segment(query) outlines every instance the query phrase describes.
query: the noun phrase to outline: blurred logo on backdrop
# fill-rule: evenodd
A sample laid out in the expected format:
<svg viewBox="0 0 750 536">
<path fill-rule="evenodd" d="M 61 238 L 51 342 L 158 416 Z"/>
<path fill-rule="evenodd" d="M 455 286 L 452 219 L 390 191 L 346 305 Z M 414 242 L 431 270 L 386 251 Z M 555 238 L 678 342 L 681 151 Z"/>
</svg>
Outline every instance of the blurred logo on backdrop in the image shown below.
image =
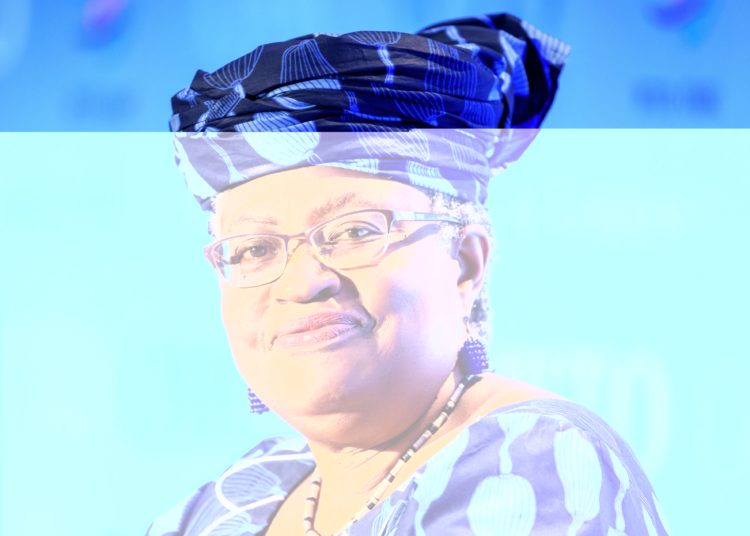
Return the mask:
<svg viewBox="0 0 750 536">
<path fill-rule="evenodd" d="M 683 25 L 698 16 L 705 8 L 709 0 L 649 0 L 647 3 L 650 9 L 651 15 L 658 24 L 669 27 Z"/>
<path fill-rule="evenodd" d="M 712 25 L 715 0 L 643 0 L 646 18 L 655 26 L 670 31 L 677 32 L 691 44 L 698 44 L 706 38 L 710 31 Z"/>
<path fill-rule="evenodd" d="M 716 0 L 641 0 L 646 20 L 656 28 L 675 34 L 684 45 L 668 57 L 669 43 L 663 47 L 664 76 L 654 76 L 635 80 L 632 89 L 632 97 L 635 105 L 650 116 L 653 121 L 662 122 L 664 126 L 673 126 L 704 121 L 708 124 L 719 115 L 721 107 L 721 89 L 711 73 L 699 73 L 694 69 L 686 69 L 696 49 L 705 49 L 707 39 L 713 26 Z M 656 56 L 652 62 L 659 62 Z"/>
<path fill-rule="evenodd" d="M 18 64 L 28 44 L 31 16 L 31 0 L 0 0 L 0 78 Z"/>
<path fill-rule="evenodd" d="M 89 0 L 84 4 L 81 14 L 81 32 L 82 44 L 87 47 L 94 48 L 105 46 L 116 40 L 123 32 L 126 26 L 129 0 Z"/>
<path fill-rule="evenodd" d="M 632 90 L 632 96 L 636 105 L 644 111 L 651 114 L 659 114 L 651 119 L 661 118 L 667 120 L 671 119 L 678 115 L 698 120 L 702 119 L 709 120 L 719 115 L 721 104 L 721 95 L 719 87 L 710 79 L 690 79 L 677 81 L 658 78 L 648 78 L 635 81 Z"/>
<path fill-rule="evenodd" d="M 65 113 L 71 122 L 76 122 L 80 128 L 128 128 L 128 121 L 138 113 L 138 98 L 132 83 L 121 79 L 122 66 L 128 62 L 138 38 L 131 23 L 134 18 L 135 3 L 128 0 L 86 0 L 81 7 L 77 32 L 78 44 L 94 68 L 88 72 L 96 72 L 96 77 L 86 76 L 76 80 L 65 93 Z"/>
</svg>

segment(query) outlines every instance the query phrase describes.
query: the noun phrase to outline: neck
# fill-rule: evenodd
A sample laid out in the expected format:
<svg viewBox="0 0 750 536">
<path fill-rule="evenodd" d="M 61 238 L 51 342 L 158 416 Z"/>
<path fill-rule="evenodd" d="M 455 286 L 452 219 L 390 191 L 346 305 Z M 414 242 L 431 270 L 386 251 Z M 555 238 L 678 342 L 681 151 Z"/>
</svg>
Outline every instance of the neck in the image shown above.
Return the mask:
<svg viewBox="0 0 750 536">
<path fill-rule="evenodd" d="M 324 505 L 333 499 L 334 504 L 344 497 L 351 498 L 353 504 L 363 505 L 401 456 L 424 431 L 440 413 L 461 379 L 461 373 L 455 370 L 444 381 L 434 399 L 418 417 L 404 427 L 389 434 L 377 434 L 385 440 L 370 446 L 349 447 L 313 441 L 309 443 L 317 464 L 316 471 L 324 483 L 322 487 L 320 504 Z M 432 442 L 449 432 L 451 428 L 450 420 L 429 440 Z"/>
</svg>

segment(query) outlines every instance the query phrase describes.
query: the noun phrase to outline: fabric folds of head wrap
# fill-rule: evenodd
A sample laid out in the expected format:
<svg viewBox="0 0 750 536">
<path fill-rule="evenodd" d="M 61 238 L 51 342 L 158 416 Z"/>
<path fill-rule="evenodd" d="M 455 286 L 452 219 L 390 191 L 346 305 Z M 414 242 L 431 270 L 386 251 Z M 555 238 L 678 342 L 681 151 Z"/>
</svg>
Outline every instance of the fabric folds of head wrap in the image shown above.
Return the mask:
<svg viewBox="0 0 750 536">
<path fill-rule="evenodd" d="M 190 86 L 173 96 L 170 129 L 178 133 L 175 138 L 178 162 L 192 191 L 203 208 L 210 211 L 215 194 L 258 177 L 291 168 L 315 165 L 331 165 L 361 171 L 438 191 L 466 200 L 484 203 L 488 179 L 520 155 L 531 140 L 550 107 L 557 89 L 557 81 L 570 47 L 511 15 L 502 14 L 453 20 L 429 26 L 416 33 L 361 31 L 342 35 L 314 34 L 263 46 L 211 73 L 198 70 Z"/>
</svg>

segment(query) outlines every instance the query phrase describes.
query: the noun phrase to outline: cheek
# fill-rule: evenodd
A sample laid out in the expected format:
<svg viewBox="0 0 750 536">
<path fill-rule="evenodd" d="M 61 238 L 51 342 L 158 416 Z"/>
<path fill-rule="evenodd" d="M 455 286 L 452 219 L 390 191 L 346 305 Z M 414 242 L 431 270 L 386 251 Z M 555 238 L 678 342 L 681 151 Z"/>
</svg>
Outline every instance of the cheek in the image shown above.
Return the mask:
<svg viewBox="0 0 750 536">
<path fill-rule="evenodd" d="M 376 318 L 384 332 L 384 336 L 419 341 L 426 346 L 432 346 L 431 341 L 440 341 L 439 344 L 452 344 L 462 328 L 462 303 L 457 289 L 458 269 L 455 262 L 447 257 L 443 249 L 434 250 L 425 248 L 415 255 L 390 257 L 378 266 L 374 276 L 355 282 L 359 291 L 362 304 Z"/>
<path fill-rule="evenodd" d="M 261 328 L 265 299 L 262 293 L 248 289 L 223 289 L 221 301 L 222 318 L 227 334 L 233 357 L 237 367 L 246 380 L 249 376 L 252 365 L 252 355 L 263 352 L 263 341 Z"/>
</svg>

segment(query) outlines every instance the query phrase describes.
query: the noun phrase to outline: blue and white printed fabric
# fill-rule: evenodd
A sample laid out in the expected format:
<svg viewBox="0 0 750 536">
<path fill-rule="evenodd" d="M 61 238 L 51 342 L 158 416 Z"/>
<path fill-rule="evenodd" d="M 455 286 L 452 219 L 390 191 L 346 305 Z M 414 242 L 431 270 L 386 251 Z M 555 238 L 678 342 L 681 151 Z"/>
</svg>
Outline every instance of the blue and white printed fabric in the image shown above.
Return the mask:
<svg viewBox="0 0 750 536">
<path fill-rule="evenodd" d="M 413 476 L 362 519 L 341 532 L 348 536 L 391 536 L 460 534 L 518 536 L 665 536 L 667 532 L 652 487 L 628 445 L 600 418 L 574 403 L 543 398 L 500 408 L 474 422 L 419 469 Z M 261 443 L 236 462 L 220 478 L 203 486 L 192 496 L 156 520 L 148 530 L 147 536 L 248 536 L 262 534 L 287 494 L 314 469 L 314 460 L 302 438 L 272 438 Z"/>
<path fill-rule="evenodd" d="M 519 156 L 519 140 L 529 141 L 534 136 L 518 134 L 514 138 L 503 129 L 537 129 L 551 106 L 569 46 L 511 15 L 500 14 L 435 23 L 416 33 L 361 31 L 341 35 L 315 34 L 261 46 L 211 73 L 198 70 L 191 84 L 172 98 L 171 130 L 185 134 L 177 137 L 178 158 L 184 171 L 194 173 L 187 182 L 204 209 L 211 210 L 211 196 L 247 180 L 275 171 L 330 162 L 330 157 L 318 150 L 322 133 L 350 133 L 349 141 L 361 144 L 334 159 L 342 166 L 411 183 L 416 176 L 432 189 L 475 202 L 484 202 L 488 176 Z M 228 132 L 246 134 L 289 133 L 291 142 L 274 139 L 291 150 L 289 155 L 263 153 L 269 144 L 260 139 L 234 151 L 213 143 L 217 138 L 197 134 Z M 416 129 L 456 130 L 458 134 L 445 138 L 437 149 L 427 140 L 411 140 L 407 151 L 401 151 L 399 133 Z M 197 145 L 181 146 L 184 140 L 203 140 L 207 146 L 200 156 L 190 150 Z M 366 134 L 379 134 L 384 143 L 369 147 Z M 247 146 L 251 145 L 252 161 L 237 163 Z M 469 129 L 484 129 L 484 134 L 466 135 Z M 211 157 L 211 164 L 196 160 Z"/>
<path fill-rule="evenodd" d="M 408 131 L 338 132 L 179 133 L 175 135 L 176 160 L 190 190 L 205 211 L 213 211 L 213 200 L 218 193 L 257 178 L 288 169 L 309 166 L 331 166 L 359 172 L 351 174 L 352 179 L 373 177 L 396 181 L 466 201 L 483 204 L 487 196 L 488 181 L 506 164 L 518 158 L 537 134 L 539 129 L 413 129 Z M 503 159 L 498 167 L 492 167 L 485 155 L 489 151 L 502 154 Z"/>
</svg>

